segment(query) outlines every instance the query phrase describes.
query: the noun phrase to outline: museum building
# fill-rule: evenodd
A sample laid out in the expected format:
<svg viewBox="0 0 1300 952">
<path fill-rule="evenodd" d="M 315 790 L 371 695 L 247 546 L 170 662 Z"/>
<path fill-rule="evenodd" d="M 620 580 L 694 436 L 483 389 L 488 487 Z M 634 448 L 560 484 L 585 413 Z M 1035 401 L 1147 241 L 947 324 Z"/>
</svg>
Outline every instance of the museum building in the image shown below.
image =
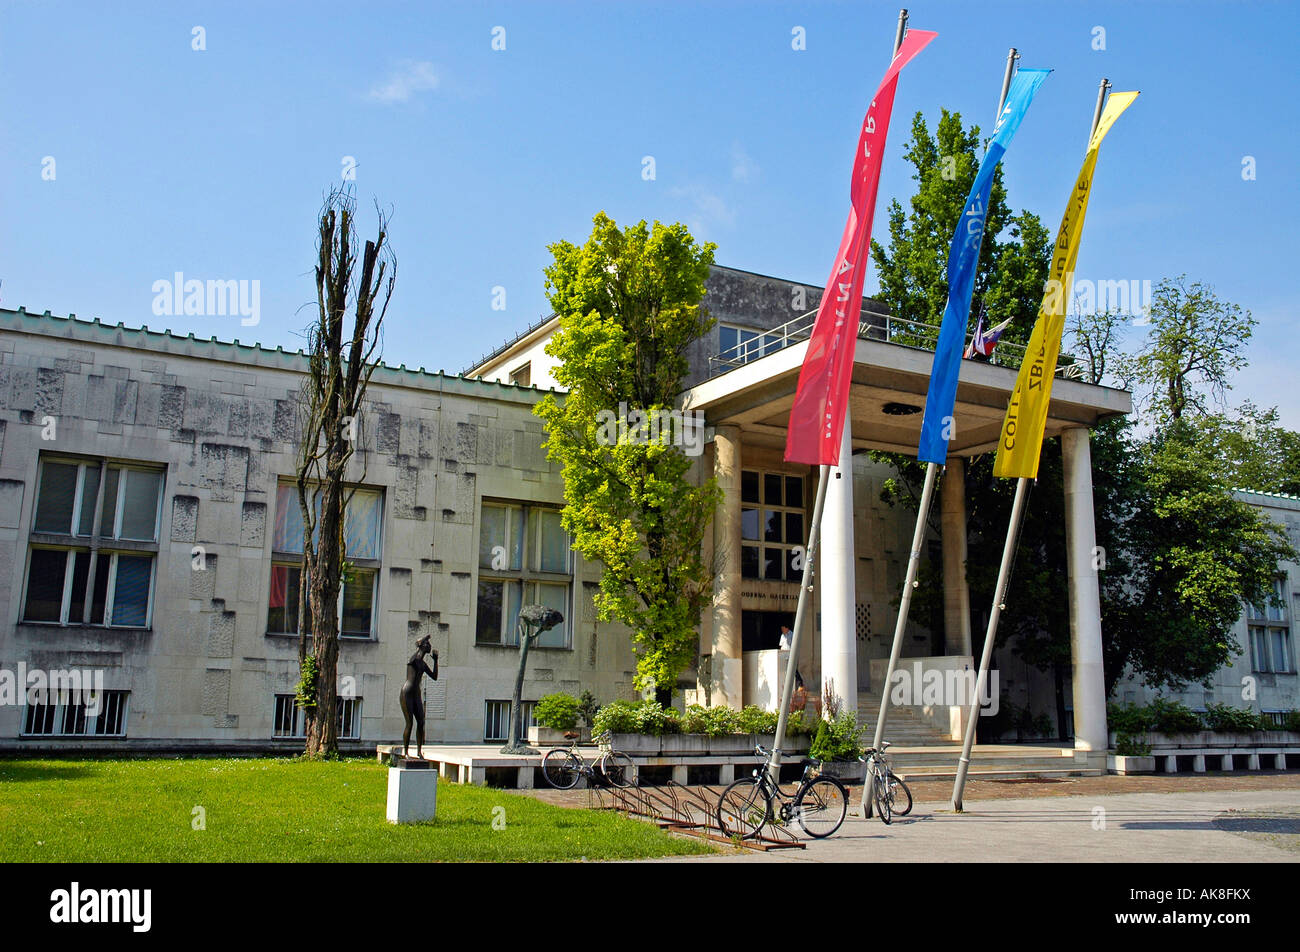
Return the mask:
<svg viewBox="0 0 1300 952">
<path fill-rule="evenodd" d="M 302 353 L 21 311 L 0 310 L 0 577 L 0 669 L 102 672 L 104 697 L 96 712 L 74 703 L 0 704 L 0 749 L 291 750 L 301 745 L 302 717 L 295 704 L 301 523 L 292 482 L 297 432 L 296 394 L 307 365 Z M 518 657 L 514 618 L 523 603 L 561 610 L 565 623 L 543 634 L 530 660 L 524 698 L 589 689 L 600 703 L 634 696 L 632 642 L 620 624 L 596 620 L 592 599 L 600 569 L 571 550 L 558 515 L 564 499 L 558 465 L 548 461 L 534 404 L 556 383 L 545 344 L 559 323 L 553 317 L 527 329 L 459 375 L 381 365 L 373 376 L 349 480 L 358 488 L 345 518 L 349 570 L 340 605 L 340 732 L 345 749 L 366 750 L 401 737 L 398 688 L 415 639 L 427 634 L 440 655 L 440 679 L 425 682 L 429 742 L 468 743 L 502 740 Z M 682 677 L 682 699 L 714 704 L 774 703 L 776 638 L 792 620 L 799 587 L 791 551 L 805 542 L 818 473 L 784 461 L 785 427 L 821 289 L 718 266 L 710 274 L 704 303 L 718 323 L 692 350 L 683 408 L 704 414 L 704 436 L 692 478 L 716 476 L 725 494 L 705 543 L 716 574 L 713 603 L 701 619 L 699 663 Z M 846 703 L 870 707 L 892 639 L 894 610 L 910 547 L 913 513 L 880 502 L 880 488 L 893 469 L 867 456 L 874 449 L 914 455 L 932 357 L 920 326 L 897 320 L 866 298 L 859 330 L 842 468 L 830 471 L 815 611 L 809 613 L 796 664 L 811 686 L 827 683 Z M 1099 420 L 1132 410 L 1129 393 L 1082 382 L 1067 370 L 1056 382 L 1046 431 L 1064 447 L 1073 672 L 1069 690 L 1075 745 L 1094 757 L 1107 746 L 1088 433 Z M 1004 343 L 997 362 L 963 361 L 948 471 L 941 483 L 940 524 L 924 554 L 943 566 L 943 617 L 908 629 L 903 655 L 940 669 L 968 668 L 983 606 L 972 608 L 965 582 L 966 523 L 961 474 L 964 458 L 993 449 L 1015 377 L 1016 351 Z M 960 729 L 946 711 L 928 712 L 941 735 Z"/>
</svg>

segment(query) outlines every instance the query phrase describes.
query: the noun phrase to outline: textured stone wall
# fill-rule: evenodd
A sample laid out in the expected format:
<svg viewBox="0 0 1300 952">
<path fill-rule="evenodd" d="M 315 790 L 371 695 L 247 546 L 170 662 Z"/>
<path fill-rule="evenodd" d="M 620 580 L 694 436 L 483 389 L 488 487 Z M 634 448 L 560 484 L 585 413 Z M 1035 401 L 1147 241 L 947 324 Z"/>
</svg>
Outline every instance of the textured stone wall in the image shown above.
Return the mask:
<svg viewBox="0 0 1300 952">
<path fill-rule="evenodd" d="M 128 732 L 131 739 L 204 739 L 253 743 L 271 740 L 274 694 L 292 692 L 297 680 L 297 638 L 266 634 L 272 535 L 277 479 L 292 475 L 300 356 L 0 311 L 0 666 L 103 667 L 106 687 L 131 690 Z M 377 640 L 342 642 L 339 676 L 353 678 L 363 702 L 362 739 L 373 743 L 400 739 L 402 720 L 395 698 L 415 639 L 428 633 L 441 656 L 441 684 L 429 688 L 429 739 L 476 743 L 482 736 L 485 699 L 510 698 L 517 649 L 474 646 L 479 515 L 482 498 L 562 504 L 560 473 L 544 456 L 542 425 L 531 413 L 537 392 L 410 371 L 382 370 L 374 376 L 350 479 L 383 489 L 382 564 L 378 585 Z M 166 469 L 150 630 L 20 624 L 35 483 L 40 453 L 82 455 L 163 464 Z M 612 624 L 597 625 L 588 603 L 597 570 L 578 561 L 573 650 L 534 649 L 525 696 L 532 699 L 554 690 L 592 690 L 602 702 L 632 695 L 633 656 L 626 633 Z M 0 707 L 0 746 L 16 744 L 21 707 Z M 42 420 L 55 419 L 56 439 L 42 440 Z"/>
</svg>

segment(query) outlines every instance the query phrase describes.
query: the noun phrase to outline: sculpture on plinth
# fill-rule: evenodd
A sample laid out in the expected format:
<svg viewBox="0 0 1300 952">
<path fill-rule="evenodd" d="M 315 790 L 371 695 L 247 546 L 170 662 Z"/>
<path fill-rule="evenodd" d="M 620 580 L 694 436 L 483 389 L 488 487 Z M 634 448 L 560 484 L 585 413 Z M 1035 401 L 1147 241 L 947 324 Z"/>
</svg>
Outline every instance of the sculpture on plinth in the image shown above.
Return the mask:
<svg viewBox="0 0 1300 952">
<path fill-rule="evenodd" d="M 417 728 L 417 757 L 423 760 L 422 747 L 425 735 L 425 714 L 421 689 L 421 679 L 426 673 L 435 681 L 438 676 L 438 653 L 431 648 L 430 636 L 426 635 L 416 642 L 417 650 L 407 663 L 405 680 L 399 696 L 400 705 L 405 721 L 403 737 L 403 758 L 407 757 L 413 718 Z M 431 670 L 425 659 L 426 654 L 433 657 L 433 666 Z"/>
<path fill-rule="evenodd" d="M 507 745 L 499 752 L 510 754 L 538 754 L 539 751 L 526 745 L 521 739 L 522 729 L 522 691 L 529 648 L 539 635 L 564 621 L 561 612 L 539 605 L 527 605 L 520 610 L 517 623 L 520 647 L 519 664 L 510 713 L 510 721 Z"/>
</svg>

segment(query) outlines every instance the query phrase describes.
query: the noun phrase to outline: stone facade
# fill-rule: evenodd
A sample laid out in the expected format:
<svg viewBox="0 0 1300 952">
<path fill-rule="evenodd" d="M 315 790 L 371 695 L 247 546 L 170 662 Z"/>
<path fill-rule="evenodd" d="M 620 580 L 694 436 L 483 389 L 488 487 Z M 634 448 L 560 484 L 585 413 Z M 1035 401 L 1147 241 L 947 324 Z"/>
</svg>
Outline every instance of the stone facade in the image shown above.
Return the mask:
<svg viewBox="0 0 1300 952">
<path fill-rule="evenodd" d="M 13 311 L 0 311 L 0 587 L 0 669 L 102 669 L 105 689 L 130 691 L 125 743 L 140 746 L 296 747 L 301 741 L 272 741 L 275 695 L 292 694 L 298 678 L 297 636 L 268 634 L 272 539 L 278 483 L 294 473 L 295 393 L 306 361 L 300 354 Z M 429 741 L 476 742 L 484 739 L 486 701 L 511 697 L 518 649 L 475 644 L 480 535 L 483 500 L 560 506 L 563 492 L 557 467 L 546 459 L 541 422 L 531 414 L 538 390 L 381 366 L 372 379 L 350 480 L 382 492 L 382 544 L 370 639 L 343 639 L 338 670 L 361 700 L 361 744 L 399 739 L 403 723 L 396 695 L 415 639 L 427 633 L 441 656 L 440 681 L 426 686 Z M 150 624 L 132 628 L 22 622 L 41 459 L 121 461 L 163 467 L 164 477 L 156 544 L 136 544 L 154 558 Z M 565 616 L 572 620 L 570 648 L 534 648 L 524 698 L 589 689 L 602 701 L 633 696 L 634 659 L 626 632 L 614 624 L 596 624 L 589 594 L 599 572 L 575 554 Z M 25 750 L 94 744 L 107 749 L 122 739 L 21 737 L 24 707 L 0 705 L 0 746 Z"/>
</svg>

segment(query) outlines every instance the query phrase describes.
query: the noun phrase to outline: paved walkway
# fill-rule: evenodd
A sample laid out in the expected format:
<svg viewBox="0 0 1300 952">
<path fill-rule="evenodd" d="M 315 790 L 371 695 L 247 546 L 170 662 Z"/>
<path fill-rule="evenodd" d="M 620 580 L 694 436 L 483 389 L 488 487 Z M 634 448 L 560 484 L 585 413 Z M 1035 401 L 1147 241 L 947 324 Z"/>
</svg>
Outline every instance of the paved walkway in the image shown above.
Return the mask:
<svg viewBox="0 0 1300 952">
<path fill-rule="evenodd" d="M 807 849 L 756 853 L 748 851 L 687 859 L 675 857 L 672 862 L 816 863 L 821 862 L 1051 862 L 1300 862 L 1300 789 L 1210 790 L 1194 793 L 1140 793 L 968 801 L 968 812 L 958 815 L 943 801 L 918 802 L 910 816 L 896 819 L 891 826 L 854 816 L 856 801 L 839 833 L 829 839 L 808 841 Z"/>
</svg>

